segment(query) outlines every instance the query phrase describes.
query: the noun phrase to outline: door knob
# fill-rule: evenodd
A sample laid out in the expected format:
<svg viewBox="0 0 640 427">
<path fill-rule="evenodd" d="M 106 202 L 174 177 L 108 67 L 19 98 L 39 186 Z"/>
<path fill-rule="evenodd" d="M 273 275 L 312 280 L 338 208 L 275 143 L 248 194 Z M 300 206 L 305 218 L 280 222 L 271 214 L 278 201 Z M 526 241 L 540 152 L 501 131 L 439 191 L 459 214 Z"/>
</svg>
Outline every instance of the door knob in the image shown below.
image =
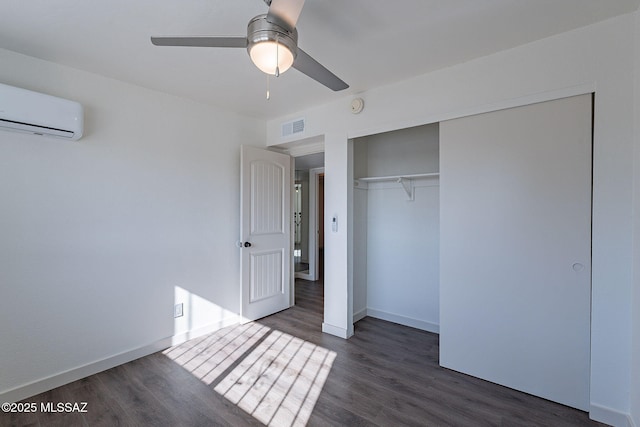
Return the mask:
<svg viewBox="0 0 640 427">
<path fill-rule="evenodd" d="M 244 242 L 244 247 L 247 248 L 252 246 L 250 242 Z"/>
</svg>

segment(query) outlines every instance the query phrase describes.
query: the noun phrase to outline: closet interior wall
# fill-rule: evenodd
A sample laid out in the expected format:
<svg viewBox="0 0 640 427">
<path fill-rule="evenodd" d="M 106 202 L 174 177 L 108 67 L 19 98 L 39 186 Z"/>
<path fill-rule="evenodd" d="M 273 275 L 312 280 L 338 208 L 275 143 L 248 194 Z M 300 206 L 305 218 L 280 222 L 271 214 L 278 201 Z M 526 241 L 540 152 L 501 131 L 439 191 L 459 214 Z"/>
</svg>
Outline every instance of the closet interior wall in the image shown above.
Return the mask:
<svg viewBox="0 0 640 427">
<path fill-rule="evenodd" d="M 354 322 L 366 316 L 374 317 L 434 332 L 439 331 L 439 128 L 437 123 L 354 139 L 354 177 L 353 208 L 354 218 L 353 261 L 353 304 Z"/>
</svg>

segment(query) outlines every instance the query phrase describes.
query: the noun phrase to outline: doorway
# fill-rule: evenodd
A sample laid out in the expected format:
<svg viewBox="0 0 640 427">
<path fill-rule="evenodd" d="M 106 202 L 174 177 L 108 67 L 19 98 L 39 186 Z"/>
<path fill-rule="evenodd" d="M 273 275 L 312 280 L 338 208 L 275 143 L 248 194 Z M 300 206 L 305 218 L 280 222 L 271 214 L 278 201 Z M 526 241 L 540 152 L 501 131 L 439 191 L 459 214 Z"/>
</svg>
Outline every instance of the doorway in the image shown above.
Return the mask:
<svg viewBox="0 0 640 427">
<path fill-rule="evenodd" d="M 324 153 L 316 153 L 309 155 L 294 157 L 295 162 L 293 202 L 293 250 L 294 278 L 311 281 L 316 281 L 321 277 L 323 262 L 324 234 Z"/>
<path fill-rule="evenodd" d="M 293 305 L 305 304 L 305 297 L 300 301 L 296 300 L 298 295 L 314 295 L 324 297 L 324 171 L 324 152 L 311 154 L 294 157 L 294 196 L 293 209 L 294 230 L 293 261 L 294 269 L 293 292 Z"/>
</svg>

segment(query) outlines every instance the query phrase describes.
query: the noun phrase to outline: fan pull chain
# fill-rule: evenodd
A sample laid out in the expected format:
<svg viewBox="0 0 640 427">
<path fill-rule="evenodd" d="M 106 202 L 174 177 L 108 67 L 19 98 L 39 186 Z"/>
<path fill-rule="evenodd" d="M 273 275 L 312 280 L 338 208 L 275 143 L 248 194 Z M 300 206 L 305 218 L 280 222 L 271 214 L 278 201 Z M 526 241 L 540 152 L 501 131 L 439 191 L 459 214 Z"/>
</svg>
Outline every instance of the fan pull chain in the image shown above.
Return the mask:
<svg viewBox="0 0 640 427">
<path fill-rule="evenodd" d="M 279 34 L 276 34 L 276 61 L 275 76 L 278 77 L 279 77 L 280 73 L 279 68 Z"/>
<path fill-rule="evenodd" d="M 269 74 L 265 74 L 267 75 L 267 82 L 266 99 L 269 100 L 270 100 L 270 76 Z"/>
<path fill-rule="evenodd" d="M 279 66 L 279 36 L 280 35 L 276 34 L 276 40 L 275 38 L 276 46 L 276 60 L 275 77 L 279 77 L 280 73 Z M 270 76 L 267 72 L 267 86 L 266 99 L 270 101 Z"/>
</svg>

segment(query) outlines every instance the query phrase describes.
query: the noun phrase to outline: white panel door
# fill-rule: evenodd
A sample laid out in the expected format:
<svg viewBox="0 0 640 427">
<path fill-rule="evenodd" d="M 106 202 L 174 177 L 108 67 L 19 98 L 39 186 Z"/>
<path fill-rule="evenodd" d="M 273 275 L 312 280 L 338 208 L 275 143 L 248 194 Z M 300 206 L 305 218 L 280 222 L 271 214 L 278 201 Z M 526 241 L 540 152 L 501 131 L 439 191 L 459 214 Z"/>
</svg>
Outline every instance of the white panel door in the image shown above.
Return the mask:
<svg viewBox="0 0 640 427">
<path fill-rule="evenodd" d="M 241 149 L 241 320 L 246 321 L 261 318 L 290 307 L 291 247 L 291 158 L 286 155 L 244 145 Z"/>
<path fill-rule="evenodd" d="M 589 410 L 591 252 L 592 96 L 584 95 L 442 122 L 440 126 L 441 234 L 441 311 L 440 362 L 443 366 L 583 410 Z"/>
</svg>

